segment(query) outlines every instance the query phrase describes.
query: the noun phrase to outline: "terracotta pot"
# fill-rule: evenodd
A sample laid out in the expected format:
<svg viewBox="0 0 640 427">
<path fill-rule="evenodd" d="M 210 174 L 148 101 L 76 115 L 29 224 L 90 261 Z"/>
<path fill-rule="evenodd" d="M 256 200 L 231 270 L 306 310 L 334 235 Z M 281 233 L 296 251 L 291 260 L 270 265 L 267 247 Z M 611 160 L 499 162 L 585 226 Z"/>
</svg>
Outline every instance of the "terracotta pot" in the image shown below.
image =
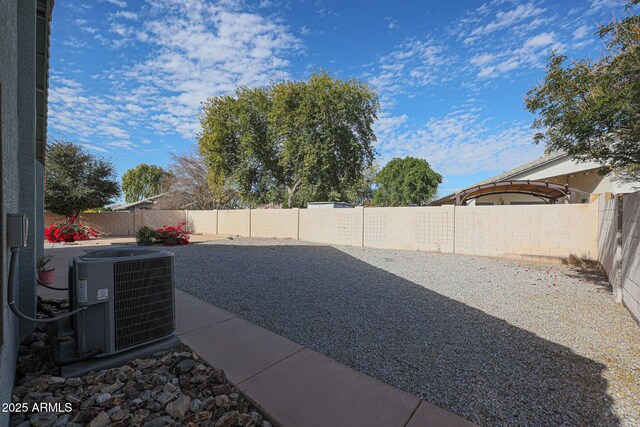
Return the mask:
<svg viewBox="0 0 640 427">
<path fill-rule="evenodd" d="M 55 269 L 51 270 L 45 271 L 39 271 L 38 274 L 38 279 L 41 283 L 46 284 L 53 284 L 55 281 Z"/>
</svg>

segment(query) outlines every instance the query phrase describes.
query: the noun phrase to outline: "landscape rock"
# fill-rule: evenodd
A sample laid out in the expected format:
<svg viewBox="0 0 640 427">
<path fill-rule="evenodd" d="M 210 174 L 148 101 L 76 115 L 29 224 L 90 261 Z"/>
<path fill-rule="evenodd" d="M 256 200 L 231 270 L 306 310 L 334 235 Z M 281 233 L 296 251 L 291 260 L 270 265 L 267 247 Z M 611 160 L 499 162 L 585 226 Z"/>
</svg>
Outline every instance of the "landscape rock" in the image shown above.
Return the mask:
<svg viewBox="0 0 640 427">
<path fill-rule="evenodd" d="M 230 427 L 237 423 L 239 416 L 239 415 L 238 411 L 231 411 L 225 413 L 216 421 L 215 426 L 216 427 Z"/>
<path fill-rule="evenodd" d="M 185 394 L 181 395 L 175 400 L 171 402 L 166 405 L 165 410 L 173 419 L 177 420 L 181 420 L 189 409 L 191 401 L 191 398 Z"/>
<path fill-rule="evenodd" d="M 46 403 L 71 404 L 71 413 L 59 413 L 12 414 L 9 427 L 45 426 L 50 427 L 114 427 L 143 426 L 154 427 L 184 425 L 195 427 L 206 426 L 229 427 L 239 425 L 248 427 L 261 426 L 262 416 L 226 379 L 224 371 L 212 368 L 203 363 L 199 357 L 182 345 L 178 351 L 167 351 L 111 369 L 90 373 L 81 377 L 63 378 L 58 375 L 58 368 L 52 365 L 49 358 L 49 350 L 47 346 L 35 354 L 32 344 L 42 340 L 32 338 L 29 345 L 23 344 L 20 351 L 15 386 L 10 400 L 15 403 Z"/>
<path fill-rule="evenodd" d="M 116 406 L 112 408 L 106 413 L 108 414 L 112 421 L 120 421 L 124 419 L 129 415 L 129 411 L 125 409 L 122 409 L 120 406 Z"/>
<path fill-rule="evenodd" d="M 32 427 L 49 427 L 53 425 L 58 419 L 58 415 L 54 413 L 48 412 L 42 412 L 40 413 L 36 413 L 31 416 L 30 420 Z"/>
<path fill-rule="evenodd" d="M 88 427 L 104 427 L 108 425 L 111 421 L 110 417 L 108 416 L 106 412 L 102 411 L 93 419 L 91 421 L 87 426 Z"/>
<path fill-rule="evenodd" d="M 186 373 L 190 371 L 196 364 L 196 362 L 192 359 L 184 359 L 176 365 L 176 368 L 178 372 L 182 373 Z"/>
</svg>

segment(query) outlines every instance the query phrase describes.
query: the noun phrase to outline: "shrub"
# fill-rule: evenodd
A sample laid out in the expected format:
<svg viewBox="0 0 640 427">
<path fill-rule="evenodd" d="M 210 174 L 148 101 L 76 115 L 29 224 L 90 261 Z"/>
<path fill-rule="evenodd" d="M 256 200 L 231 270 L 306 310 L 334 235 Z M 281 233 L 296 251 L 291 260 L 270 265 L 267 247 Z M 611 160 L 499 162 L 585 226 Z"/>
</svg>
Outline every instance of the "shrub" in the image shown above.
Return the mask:
<svg viewBox="0 0 640 427">
<path fill-rule="evenodd" d="M 44 230 L 44 235 L 47 241 L 52 243 L 67 242 L 71 242 L 87 240 L 92 237 L 97 237 L 99 234 L 92 228 L 75 223 L 75 218 L 71 217 L 61 222 L 52 224 Z"/>
<path fill-rule="evenodd" d="M 186 224 L 185 222 L 181 222 L 176 226 L 165 226 L 156 230 L 157 235 L 156 238 L 156 242 L 162 244 L 166 246 L 185 245 L 189 243 L 189 234 L 182 229 Z"/>
<path fill-rule="evenodd" d="M 136 233 L 136 241 L 138 245 L 149 246 L 154 244 L 158 236 L 156 230 L 151 227 L 147 226 L 141 226 Z"/>
</svg>

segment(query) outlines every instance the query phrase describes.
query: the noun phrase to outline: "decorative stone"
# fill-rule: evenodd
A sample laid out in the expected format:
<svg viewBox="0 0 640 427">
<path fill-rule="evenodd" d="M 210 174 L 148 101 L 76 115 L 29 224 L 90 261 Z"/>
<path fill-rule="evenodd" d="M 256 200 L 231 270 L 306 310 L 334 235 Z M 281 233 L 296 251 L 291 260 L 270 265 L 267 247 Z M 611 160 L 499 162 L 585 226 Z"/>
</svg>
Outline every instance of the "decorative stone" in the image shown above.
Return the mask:
<svg viewBox="0 0 640 427">
<path fill-rule="evenodd" d="M 252 425 L 253 421 L 251 415 L 247 414 L 240 414 L 238 418 L 237 424 L 240 426 L 244 427 L 248 427 Z"/>
<path fill-rule="evenodd" d="M 155 397 L 155 399 L 160 405 L 164 407 L 166 404 L 176 399 L 176 395 L 168 392 L 162 392 Z"/>
<path fill-rule="evenodd" d="M 34 427 L 50 427 L 53 423 L 57 421 L 58 415 L 54 413 L 46 412 L 42 412 L 40 413 L 35 413 L 30 419 L 31 425 Z"/>
<path fill-rule="evenodd" d="M 191 401 L 189 408 L 190 411 L 196 413 L 200 412 L 200 411 L 202 407 L 202 402 L 200 399 L 196 398 Z"/>
<path fill-rule="evenodd" d="M 230 411 L 232 412 L 227 412 L 222 415 L 215 423 L 215 427 L 230 427 L 237 423 L 239 416 L 239 415 L 238 411 Z"/>
<path fill-rule="evenodd" d="M 71 415 L 68 413 L 61 415 L 51 427 L 67 427 L 69 424 L 71 420 Z"/>
<path fill-rule="evenodd" d="M 229 408 L 231 402 L 227 396 L 228 395 L 220 395 L 215 397 L 215 403 L 216 407 L 222 408 L 225 409 Z"/>
<path fill-rule="evenodd" d="M 127 417 L 129 415 L 129 411 L 125 409 L 123 409 L 119 406 L 115 406 L 108 411 L 107 414 L 113 421 L 120 421 Z"/>
<path fill-rule="evenodd" d="M 263 418 L 261 414 L 257 412 L 254 411 L 250 413 L 253 423 L 257 426 L 261 425 Z"/>
<path fill-rule="evenodd" d="M 125 384 L 118 380 L 116 380 L 113 384 L 103 388 L 100 393 L 105 393 L 112 394 L 124 386 L 124 385 Z"/>
<path fill-rule="evenodd" d="M 138 360 L 137 365 L 138 369 L 143 370 L 153 367 L 157 365 L 157 360 L 151 359 L 142 359 Z"/>
<path fill-rule="evenodd" d="M 96 396 L 95 399 L 96 404 L 101 406 L 105 404 L 111 397 L 111 394 L 107 393 L 101 393 Z"/>
<path fill-rule="evenodd" d="M 135 425 L 140 425 L 146 420 L 150 413 L 150 411 L 146 409 L 138 409 L 133 415 L 132 420 L 132 424 Z"/>
<path fill-rule="evenodd" d="M 108 416 L 106 412 L 102 411 L 93 419 L 91 421 L 87 426 L 88 427 L 104 427 L 108 425 L 111 421 L 110 417 Z"/>
<path fill-rule="evenodd" d="M 53 376 L 49 378 L 49 384 L 53 384 L 60 385 L 65 383 L 66 382 L 65 378 L 60 377 L 56 376 Z"/>
<path fill-rule="evenodd" d="M 64 396 L 65 400 L 73 405 L 78 405 L 83 401 L 79 397 L 73 394 L 68 394 Z"/>
<path fill-rule="evenodd" d="M 192 359 L 184 359 L 176 365 L 176 368 L 178 372 L 182 373 L 186 373 L 190 371 L 196 364 L 196 362 Z"/>
<path fill-rule="evenodd" d="M 78 387 L 82 386 L 83 382 L 82 381 L 79 377 L 73 377 L 71 378 L 67 378 L 65 382 L 65 385 L 71 387 Z"/>
<path fill-rule="evenodd" d="M 172 425 L 176 424 L 175 423 L 170 416 L 163 416 L 162 417 L 158 417 L 146 422 L 143 426 L 144 427 L 162 427 Z"/>
<path fill-rule="evenodd" d="M 181 420 L 189 409 L 191 401 L 190 397 L 184 394 L 182 394 L 175 400 L 171 402 L 166 405 L 165 410 L 173 419 L 177 420 Z"/>
</svg>

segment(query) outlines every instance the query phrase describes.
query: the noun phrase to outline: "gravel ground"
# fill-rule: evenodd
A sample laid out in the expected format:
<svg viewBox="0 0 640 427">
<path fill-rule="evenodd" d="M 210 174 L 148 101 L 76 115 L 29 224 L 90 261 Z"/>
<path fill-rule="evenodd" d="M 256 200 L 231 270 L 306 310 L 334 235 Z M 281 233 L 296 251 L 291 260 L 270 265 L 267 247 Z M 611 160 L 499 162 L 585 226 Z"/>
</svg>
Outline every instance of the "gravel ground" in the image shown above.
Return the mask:
<svg viewBox="0 0 640 427">
<path fill-rule="evenodd" d="M 457 255 L 313 245 L 295 241 L 239 238 L 175 248 L 177 287 L 360 371 L 483 425 L 640 425 L 640 330 L 625 309 L 614 301 L 606 282 L 600 275 L 570 267 Z"/>
<path fill-rule="evenodd" d="M 59 376 L 59 367 L 53 364 L 50 357 L 51 350 L 47 336 L 47 326 L 38 324 L 35 331 L 21 342 L 10 409 L 12 413 L 8 427 L 121 427 L 136 426 L 149 427 L 180 426 L 195 427 L 272 427 L 271 423 L 232 385 L 227 380 L 224 371 L 214 369 L 204 364 L 199 356 L 183 345 L 171 350 L 155 353 L 149 358 L 132 360 L 125 365 L 97 372 L 91 372 L 81 377 L 63 378 Z M 42 302 L 45 309 L 55 315 L 65 312 L 69 304 L 59 300 L 47 300 Z M 43 410 L 42 404 L 48 405 Z"/>
</svg>

